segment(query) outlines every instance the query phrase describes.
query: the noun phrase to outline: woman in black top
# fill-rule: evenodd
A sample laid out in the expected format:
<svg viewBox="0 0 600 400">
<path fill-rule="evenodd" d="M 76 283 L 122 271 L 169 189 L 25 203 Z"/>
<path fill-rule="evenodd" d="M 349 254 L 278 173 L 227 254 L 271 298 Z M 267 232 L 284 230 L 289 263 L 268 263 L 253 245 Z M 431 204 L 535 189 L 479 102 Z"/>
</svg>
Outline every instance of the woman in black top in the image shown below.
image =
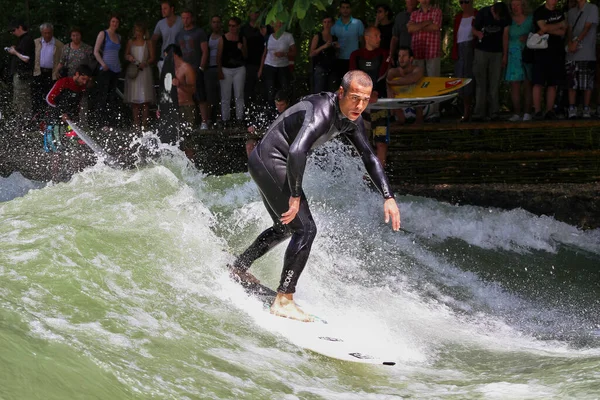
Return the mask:
<svg viewBox="0 0 600 400">
<path fill-rule="evenodd" d="M 310 55 L 313 59 L 313 93 L 329 90 L 334 88 L 329 88 L 330 84 L 335 79 L 332 79 L 333 69 L 336 58 L 336 52 L 339 47 L 336 36 L 331 35 L 331 31 L 334 21 L 332 17 L 327 16 L 322 20 L 323 30 L 314 36 L 311 43 Z"/>
<path fill-rule="evenodd" d="M 245 65 L 245 59 L 247 55 L 247 50 L 246 39 L 239 34 L 239 29 L 242 21 L 236 17 L 230 19 L 228 24 L 229 30 L 219 41 L 217 55 L 217 64 L 221 90 L 221 106 L 222 120 L 227 122 L 230 118 L 230 113 L 231 91 L 233 87 L 236 105 L 236 118 L 239 122 L 243 120 L 245 104 L 244 99 L 244 89 L 246 72 Z"/>
</svg>

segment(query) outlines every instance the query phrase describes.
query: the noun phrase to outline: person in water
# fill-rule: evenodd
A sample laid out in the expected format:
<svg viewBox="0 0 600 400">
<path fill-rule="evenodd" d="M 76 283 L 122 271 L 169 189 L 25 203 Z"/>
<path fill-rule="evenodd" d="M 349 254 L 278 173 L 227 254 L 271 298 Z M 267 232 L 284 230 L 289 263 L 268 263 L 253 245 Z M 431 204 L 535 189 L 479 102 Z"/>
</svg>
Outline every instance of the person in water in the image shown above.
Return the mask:
<svg viewBox="0 0 600 400">
<path fill-rule="evenodd" d="M 244 282 L 259 282 L 248 270 L 254 261 L 291 236 L 284 258 L 283 268 L 276 298 L 270 309 L 273 314 L 303 321 L 313 321 L 311 317 L 298 308 L 293 299 L 298 280 L 307 262 L 317 230 L 302 188 L 302 182 L 308 154 L 313 149 L 341 134 L 347 137 L 359 153 L 374 184 L 384 197 L 384 216 L 386 224 L 391 218 L 392 229 L 396 231 L 400 228 L 400 214 L 390 185 L 382 167 L 365 136 L 361 114 L 367 106 L 371 97 L 372 80 L 366 73 L 356 70 L 345 74 L 337 93 L 324 92 L 308 96 L 286 110 L 275 120 L 249 157 L 248 165 L 249 173 L 259 188 L 264 204 L 273 220 L 273 226 L 262 232 L 246 251 L 241 254 L 229 268 L 233 276 Z"/>
</svg>

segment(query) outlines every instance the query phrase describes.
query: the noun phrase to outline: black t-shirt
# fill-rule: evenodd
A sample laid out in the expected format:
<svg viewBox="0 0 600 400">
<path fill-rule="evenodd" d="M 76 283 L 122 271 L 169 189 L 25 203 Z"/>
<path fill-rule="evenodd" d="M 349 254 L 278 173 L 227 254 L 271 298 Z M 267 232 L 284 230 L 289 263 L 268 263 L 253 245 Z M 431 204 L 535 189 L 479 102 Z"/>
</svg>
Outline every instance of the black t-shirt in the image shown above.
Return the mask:
<svg viewBox="0 0 600 400">
<path fill-rule="evenodd" d="M 484 33 L 483 39 L 481 41 L 477 41 L 475 47 L 481 51 L 498 53 L 503 51 L 503 32 L 505 27 L 509 26 L 510 21 L 506 19 L 502 20 L 496 20 L 493 16 L 490 5 L 481 9 L 476 15 L 473 27 L 478 30 Z"/>
<path fill-rule="evenodd" d="M 544 4 L 534 11 L 533 18 L 534 32 L 538 32 L 540 28 L 538 24 L 539 21 L 543 21 L 547 24 L 558 24 L 565 20 L 565 14 L 560 9 L 551 10 L 547 9 Z M 554 56 L 564 56 L 564 39 L 562 36 L 550 34 L 548 42 L 548 48 L 543 50 L 535 50 L 536 54 L 544 54 Z"/>
<path fill-rule="evenodd" d="M 380 25 L 378 26 L 381 35 L 380 48 L 389 50 L 391 42 L 393 26 L 393 22 L 388 23 L 390 24 L 384 25 Z"/>
<path fill-rule="evenodd" d="M 24 62 L 16 56 L 12 54 L 11 65 L 11 74 L 18 73 L 23 78 L 30 77 L 32 76 L 35 62 L 35 45 L 32 36 L 27 32 L 20 37 L 18 43 L 15 47 L 16 51 L 25 56 L 30 57 L 29 62 Z"/>
<path fill-rule="evenodd" d="M 260 31 L 259 27 L 253 27 L 248 24 L 244 24 L 241 28 L 240 33 L 242 37 L 246 38 L 247 48 L 247 52 L 248 56 L 246 62 L 247 64 L 252 65 L 260 65 L 264 49 L 265 40 Z"/>
</svg>

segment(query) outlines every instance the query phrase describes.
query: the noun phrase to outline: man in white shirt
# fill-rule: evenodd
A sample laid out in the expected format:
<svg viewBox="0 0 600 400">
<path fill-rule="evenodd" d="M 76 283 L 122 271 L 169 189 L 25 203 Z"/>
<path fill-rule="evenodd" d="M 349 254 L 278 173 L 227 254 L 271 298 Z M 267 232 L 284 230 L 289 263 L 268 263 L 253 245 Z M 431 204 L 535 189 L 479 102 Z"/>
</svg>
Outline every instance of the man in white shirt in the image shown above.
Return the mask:
<svg viewBox="0 0 600 400">
<path fill-rule="evenodd" d="M 176 37 L 179 32 L 183 30 L 183 23 L 181 17 L 176 15 L 174 11 L 174 4 L 172 0 L 161 0 L 161 11 L 163 18 L 156 25 L 151 40 L 155 49 L 159 39 L 162 39 L 161 51 L 159 52 L 160 56 L 157 65 L 160 73 L 162 69 L 163 61 L 163 55 L 166 48 L 171 44 L 176 44 Z"/>
<path fill-rule="evenodd" d="M 34 40 L 35 48 L 35 61 L 33 73 L 34 78 L 33 87 L 33 110 L 41 110 L 45 102 L 44 98 L 58 78 L 58 68 L 64 45 L 62 42 L 53 36 L 53 25 L 50 23 L 43 23 L 40 27 L 41 37 Z"/>
</svg>

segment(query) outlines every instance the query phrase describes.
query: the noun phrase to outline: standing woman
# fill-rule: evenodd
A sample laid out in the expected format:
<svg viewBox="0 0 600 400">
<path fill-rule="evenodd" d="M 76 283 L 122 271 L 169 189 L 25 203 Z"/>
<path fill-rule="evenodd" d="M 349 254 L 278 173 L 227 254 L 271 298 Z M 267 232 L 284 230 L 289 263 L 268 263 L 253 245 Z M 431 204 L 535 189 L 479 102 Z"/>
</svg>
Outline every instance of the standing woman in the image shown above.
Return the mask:
<svg viewBox="0 0 600 400">
<path fill-rule="evenodd" d="M 82 38 L 81 29 L 77 27 L 73 27 L 70 31 L 71 42 L 63 47 L 63 49 L 58 68 L 59 74 L 64 67 L 66 67 L 68 71 L 66 76 L 74 76 L 76 69 L 82 64 L 87 64 L 91 61 L 93 50 L 91 46 L 82 42 Z"/>
<path fill-rule="evenodd" d="M 283 21 L 276 21 L 274 25 L 274 32 L 268 36 L 258 77 L 262 77 L 266 87 L 269 103 L 273 104 L 275 100 L 275 93 L 279 90 L 284 90 L 288 95 L 291 91 L 291 78 L 289 68 L 289 57 L 294 57 L 296 54 L 296 49 L 294 39 L 292 35 L 282 29 L 283 25 Z"/>
<path fill-rule="evenodd" d="M 474 78 L 473 70 L 474 52 L 475 47 L 474 38 L 472 31 L 472 27 L 477 11 L 473 7 L 472 0 L 459 0 L 461 11 L 455 16 L 454 23 L 454 33 L 452 53 L 452 58 L 455 62 L 455 76 L 463 78 Z M 459 90 L 459 94 L 462 98 L 464 107 L 461 122 L 466 122 L 470 121 L 472 114 L 472 101 L 475 89 L 475 83 L 473 79 L 470 84 Z"/>
<path fill-rule="evenodd" d="M 330 88 L 332 80 L 336 57 L 336 52 L 339 47 L 336 36 L 331 35 L 331 31 L 334 21 L 332 16 L 327 16 L 322 20 L 323 30 L 312 37 L 310 51 L 310 55 L 313 59 L 313 93 L 318 93 L 332 89 Z"/>
<path fill-rule="evenodd" d="M 526 15 L 526 5 L 525 0 L 512 0 L 509 7 L 511 14 L 512 22 L 505 34 L 503 39 L 504 49 L 503 63 L 506 67 L 505 80 L 511 83 L 511 96 L 513 107 L 513 115 L 509 120 L 513 122 L 520 121 L 521 105 L 521 85 L 523 88 L 523 94 L 525 106 L 522 121 L 530 121 L 532 118 L 530 112 L 532 109 L 532 88 L 531 81 L 533 64 L 524 62 L 522 55 L 525 47 L 529 32 L 533 32 L 533 21 L 532 14 Z"/>
<path fill-rule="evenodd" d="M 126 77 L 125 84 L 125 91 L 124 95 L 126 103 L 131 103 L 132 107 L 133 119 L 134 128 L 139 128 L 143 129 L 147 127 L 149 114 L 149 104 L 155 102 L 155 94 L 153 84 L 153 77 L 150 65 L 154 63 L 155 59 L 155 48 L 152 44 L 147 30 L 145 24 L 138 22 L 134 24 L 133 37 L 127 43 L 125 54 L 125 59 L 138 67 L 138 72 L 135 78 Z M 140 118 L 140 110 L 141 112 L 141 121 Z"/>
<path fill-rule="evenodd" d="M 229 31 L 219 39 L 217 57 L 217 61 L 221 92 L 221 107 L 222 119 L 224 122 L 230 120 L 231 96 L 232 85 L 233 88 L 236 106 L 236 118 L 238 122 L 242 122 L 244 115 L 244 91 L 246 71 L 245 64 L 245 59 L 247 55 L 247 50 L 246 39 L 239 34 L 241 21 L 238 17 L 234 17 L 229 20 L 228 25 Z"/>
<path fill-rule="evenodd" d="M 121 37 L 116 32 L 120 24 L 120 17 L 115 14 L 110 17 L 109 24 L 109 28 L 100 32 L 97 37 L 94 49 L 94 55 L 100 66 L 100 71 L 97 78 L 98 89 L 96 105 L 96 110 L 98 121 L 102 126 L 108 125 L 108 122 L 116 120 L 112 110 L 116 107 L 117 100 L 115 94 L 119 75 L 121 68 L 119 57 L 119 53 L 121 46 Z"/>
</svg>

